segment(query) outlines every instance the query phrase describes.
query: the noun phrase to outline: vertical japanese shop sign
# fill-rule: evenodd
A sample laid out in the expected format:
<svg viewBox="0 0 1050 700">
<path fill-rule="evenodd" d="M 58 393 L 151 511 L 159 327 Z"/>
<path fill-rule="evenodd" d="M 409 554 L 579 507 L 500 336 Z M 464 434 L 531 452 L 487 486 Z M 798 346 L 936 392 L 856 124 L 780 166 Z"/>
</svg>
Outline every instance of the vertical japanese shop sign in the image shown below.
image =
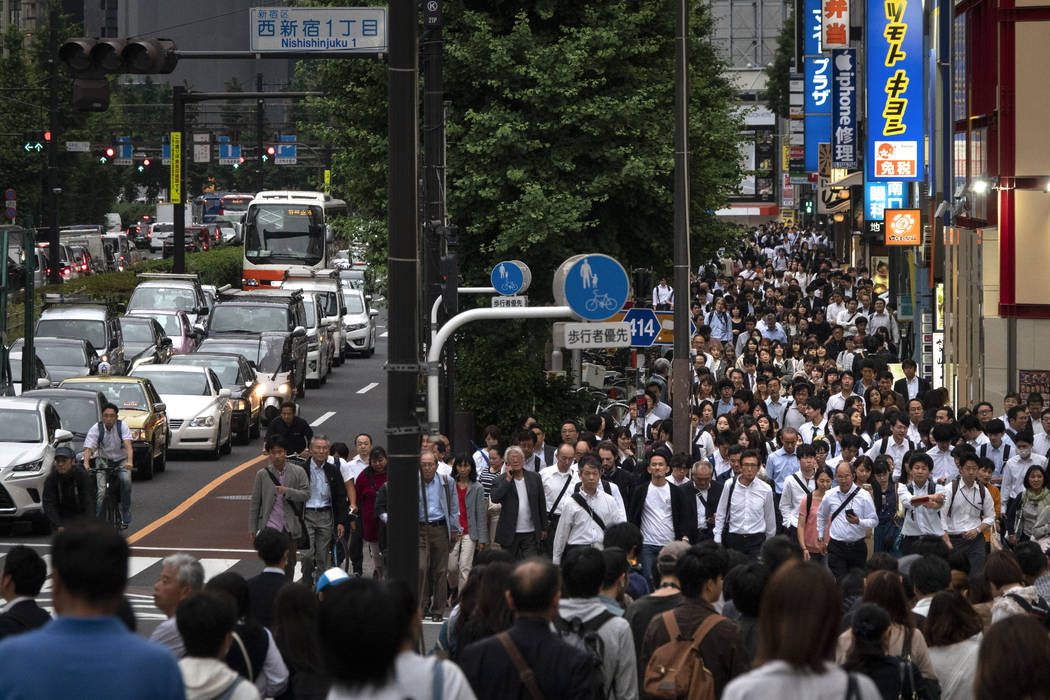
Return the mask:
<svg viewBox="0 0 1050 700">
<path fill-rule="evenodd" d="M 822 55 L 821 37 L 823 30 L 821 0 L 805 0 L 804 28 L 805 32 L 804 40 L 805 114 L 805 169 L 809 172 L 817 172 L 819 165 L 819 144 L 831 142 L 831 58 Z"/>
<path fill-rule="evenodd" d="M 849 0 L 822 0 L 822 49 L 826 51 L 849 48 L 849 27 L 850 7 Z"/>
<path fill-rule="evenodd" d="M 856 86 L 856 51 L 851 49 L 832 51 L 833 79 L 832 158 L 832 168 L 854 169 L 858 166 L 856 104 L 857 97 Z"/>
<path fill-rule="evenodd" d="M 867 173 L 869 180 L 917 181 L 922 179 L 924 167 L 923 155 L 924 133 L 923 109 L 925 79 L 923 69 L 922 4 L 917 0 L 873 0 L 868 4 L 867 25 L 867 112 L 868 116 Z"/>
</svg>

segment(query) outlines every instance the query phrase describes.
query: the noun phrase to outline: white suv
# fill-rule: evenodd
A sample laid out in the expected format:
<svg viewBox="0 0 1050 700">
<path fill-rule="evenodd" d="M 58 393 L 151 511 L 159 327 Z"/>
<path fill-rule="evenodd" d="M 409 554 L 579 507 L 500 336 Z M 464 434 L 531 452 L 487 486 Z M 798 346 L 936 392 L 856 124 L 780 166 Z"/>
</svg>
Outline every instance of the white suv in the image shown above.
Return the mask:
<svg viewBox="0 0 1050 700">
<path fill-rule="evenodd" d="M 5 397 L 0 399 L 0 518 L 34 517 L 34 527 L 45 533 L 48 529 L 48 522 L 43 513 L 42 499 L 44 482 L 52 469 L 56 447 L 63 444 L 72 447 L 73 435 L 70 431 L 61 429 L 60 415 L 47 399 Z"/>
</svg>

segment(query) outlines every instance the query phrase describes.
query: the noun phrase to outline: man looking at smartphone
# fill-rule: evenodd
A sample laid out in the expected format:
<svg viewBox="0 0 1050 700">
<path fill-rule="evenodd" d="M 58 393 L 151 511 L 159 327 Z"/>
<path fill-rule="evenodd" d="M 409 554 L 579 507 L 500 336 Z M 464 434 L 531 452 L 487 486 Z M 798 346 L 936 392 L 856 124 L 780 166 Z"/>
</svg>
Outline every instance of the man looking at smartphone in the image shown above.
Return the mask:
<svg viewBox="0 0 1050 700">
<path fill-rule="evenodd" d="M 863 568 L 867 555 L 865 536 L 868 528 L 873 528 L 879 523 L 871 495 L 859 487 L 854 487 L 854 467 L 847 462 L 841 462 L 836 469 L 836 481 L 839 488 L 827 492 L 819 507 L 817 517 L 817 533 L 820 540 L 822 553 L 826 554 L 829 568 L 839 582 L 852 568 Z"/>
</svg>

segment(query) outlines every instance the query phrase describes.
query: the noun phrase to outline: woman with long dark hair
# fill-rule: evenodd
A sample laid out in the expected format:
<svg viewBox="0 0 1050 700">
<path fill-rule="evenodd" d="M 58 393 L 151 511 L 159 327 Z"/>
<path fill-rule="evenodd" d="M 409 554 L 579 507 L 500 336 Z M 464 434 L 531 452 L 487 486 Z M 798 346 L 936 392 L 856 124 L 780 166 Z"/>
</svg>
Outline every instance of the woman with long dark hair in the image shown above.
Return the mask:
<svg viewBox="0 0 1050 700">
<path fill-rule="evenodd" d="M 477 480 L 477 470 L 474 462 L 467 454 L 462 454 L 453 459 L 453 474 L 456 479 L 456 494 L 459 504 L 459 517 L 462 536 L 455 541 L 450 550 L 447 571 L 450 597 L 454 600 L 466 580 L 472 566 L 475 552 L 485 550 L 489 537 L 484 490 Z"/>
<path fill-rule="evenodd" d="M 892 552 L 899 527 L 899 520 L 897 492 L 896 487 L 892 480 L 893 465 L 892 458 L 886 455 L 879 455 L 874 461 L 871 481 L 872 495 L 879 521 L 874 531 L 873 540 L 875 552 Z"/>
<path fill-rule="evenodd" d="M 474 641 L 496 634 L 509 628 L 513 622 L 513 614 L 507 605 L 505 593 L 508 588 L 513 567 L 509 562 L 493 562 L 486 565 L 480 575 L 477 585 L 476 593 L 471 591 L 473 601 L 468 610 L 466 605 L 462 606 L 454 626 L 455 646 L 450 650 L 452 660 L 459 660 L 459 653 Z"/>
<path fill-rule="evenodd" d="M 928 698 L 918 673 L 910 661 L 886 654 L 886 642 L 890 633 L 891 621 L 889 614 L 875 603 L 862 603 L 853 614 L 850 632 L 854 641 L 853 646 L 842 667 L 848 671 L 862 673 L 872 679 L 878 687 L 884 698 Z"/>
<path fill-rule="evenodd" d="M 318 627 L 319 605 L 314 593 L 303 584 L 286 584 L 278 593 L 275 609 L 274 636 L 278 647 L 289 669 L 290 677 L 288 688 L 276 700 L 321 700 L 326 697 L 331 683 L 323 667 Z"/>
</svg>

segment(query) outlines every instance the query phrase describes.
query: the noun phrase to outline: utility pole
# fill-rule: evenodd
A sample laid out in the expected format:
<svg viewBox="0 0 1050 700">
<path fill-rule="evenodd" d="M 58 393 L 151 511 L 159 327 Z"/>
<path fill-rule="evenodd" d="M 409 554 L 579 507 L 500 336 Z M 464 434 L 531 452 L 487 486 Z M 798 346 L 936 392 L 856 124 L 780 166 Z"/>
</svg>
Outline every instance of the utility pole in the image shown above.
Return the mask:
<svg viewBox="0 0 1050 700">
<path fill-rule="evenodd" d="M 418 525 L 420 429 L 416 408 L 417 383 L 420 371 L 418 337 L 418 199 L 418 93 L 417 4 L 415 0 L 390 0 L 388 19 L 389 50 L 388 57 L 388 223 L 389 327 L 387 424 L 389 509 L 388 514 L 389 570 L 391 577 L 405 581 L 414 591 L 418 578 Z"/>
<path fill-rule="evenodd" d="M 678 0 L 676 12 L 675 71 L 675 146 L 674 227 L 674 328 L 672 378 L 672 407 L 674 444 L 688 453 L 690 430 L 689 399 L 691 384 L 691 371 L 689 365 L 690 298 L 689 277 L 690 258 L 689 237 L 689 192 L 688 123 L 688 38 L 689 18 L 687 0 Z"/>
<path fill-rule="evenodd" d="M 264 189 L 264 184 L 263 159 L 265 154 L 263 143 L 264 113 L 264 103 L 261 97 L 256 102 L 256 191 L 259 192 Z M 263 74 L 259 72 L 256 77 L 256 91 L 261 94 L 263 90 Z"/>
<path fill-rule="evenodd" d="M 182 196 L 184 177 L 180 150 L 178 161 L 180 165 L 177 173 L 173 172 L 172 190 L 170 198 L 173 204 L 173 272 L 181 274 L 185 272 L 185 209 Z M 181 150 L 182 140 L 181 136 L 185 129 L 185 115 L 186 87 L 179 85 L 174 85 L 173 93 L 172 163 L 176 163 L 174 151 L 176 147 L 176 140 Z"/>
<path fill-rule="evenodd" d="M 46 143 L 48 160 L 46 182 L 47 216 L 50 268 L 49 283 L 56 284 L 61 282 L 59 239 L 59 193 L 57 152 L 58 106 L 57 108 L 58 74 L 57 58 L 58 52 L 58 23 L 59 19 L 58 0 L 50 0 L 48 7 L 49 40 L 48 55 L 49 99 L 49 127 L 51 138 Z M 27 255 L 33 249 L 27 249 Z"/>
</svg>

